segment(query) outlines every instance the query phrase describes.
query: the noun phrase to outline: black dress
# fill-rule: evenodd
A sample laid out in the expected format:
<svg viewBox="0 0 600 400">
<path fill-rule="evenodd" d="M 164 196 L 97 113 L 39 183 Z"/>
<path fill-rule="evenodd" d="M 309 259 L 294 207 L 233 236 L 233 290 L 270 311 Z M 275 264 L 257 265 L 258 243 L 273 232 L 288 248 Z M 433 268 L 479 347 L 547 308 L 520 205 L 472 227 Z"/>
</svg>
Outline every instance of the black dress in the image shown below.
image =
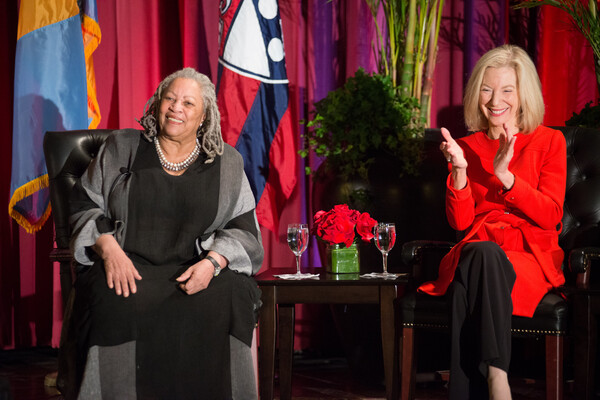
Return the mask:
<svg viewBox="0 0 600 400">
<path fill-rule="evenodd" d="M 77 296 L 76 311 L 79 315 L 79 354 L 85 355 L 92 346 L 112 346 L 134 342 L 136 397 L 143 399 L 224 399 L 231 398 L 229 334 L 249 344 L 255 324 L 254 307 L 261 295 L 253 279 L 225 268 L 218 277 L 212 279 L 208 288 L 191 296 L 180 290 L 175 278 L 200 259 L 195 247 L 196 239 L 202 236 L 215 218 L 219 200 L 219 158 L 213 164 L 204 164 L 200 158 L 180 176 L 168 175 L 160 165 L 153 144 L 142 140 L 128 178 L 131 182 L 126 239 L 123 247 L 142 277 L 137 283 L 137 293 L 124 298 L 107 287 L 104 269 L 101 260 L 79 274 L 76 284 Z M 129 364 L 123 360 L 114 360 L 115 369 Z M 86 362 L 83 356 L 79 361 L 79 370 L 83 372 Z"/>
</svg>

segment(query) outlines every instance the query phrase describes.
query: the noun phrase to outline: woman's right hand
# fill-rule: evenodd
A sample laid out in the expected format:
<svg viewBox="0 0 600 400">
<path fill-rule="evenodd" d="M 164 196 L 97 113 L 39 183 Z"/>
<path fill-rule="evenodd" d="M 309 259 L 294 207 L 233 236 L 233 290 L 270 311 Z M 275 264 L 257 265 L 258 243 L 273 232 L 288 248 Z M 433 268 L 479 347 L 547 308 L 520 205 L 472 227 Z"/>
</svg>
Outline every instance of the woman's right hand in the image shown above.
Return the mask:
<svg viewBox="0 0 600 400">
<path fill-rule="evenodd" d="M 446 140 L 441 143 L 440 148 L 446 158 L 447 162 L 452 163 L 453 168 L 465 168 L 469 165 L 464 157 L 463 150 L 458 144 L 452 137 L 449 131 L 445 128 L 441 128 L 442 137 Z"/>
<path fill-rule="evenodd" d="M 452 164 L 452 171 L 453 185 L 455 189 L 461 189 L 465 187 L 467 182 L 466 175 L 466 169 L 468 164 L 464 156 L 464 153 L 462 149 L 452 137 L 449 131 L 445 128 L 441 128 L 442 137 L 446 140 L 440 144 L 440 149 L 443 153 L 447 161 Z"/>
<path fill-rule="evenodd" d="M 122 249 L 116 240 L 112 235 L 104 234 L 99 237 L 94 245 L 94 249 L 104 261 L 104 265 L 108 287 L 112 289 L 114 288 L 117 295 L 122 295 L 127 298 L 131 292 L 133 294 L 137 292 L 136 280 L 141 280 L 142 278 L 132 262 Z"/>
</svg>

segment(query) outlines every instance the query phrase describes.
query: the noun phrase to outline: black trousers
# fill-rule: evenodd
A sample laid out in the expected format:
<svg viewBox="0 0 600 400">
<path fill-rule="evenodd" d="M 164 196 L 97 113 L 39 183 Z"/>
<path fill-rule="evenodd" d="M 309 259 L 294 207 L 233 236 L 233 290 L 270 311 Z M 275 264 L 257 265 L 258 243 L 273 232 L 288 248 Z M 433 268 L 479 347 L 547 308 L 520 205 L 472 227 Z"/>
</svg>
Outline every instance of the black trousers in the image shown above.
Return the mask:
<svg viewBox="0 0 600 400">
<path fill-rule="evenodd" d="M 449 289 L 451 314 L 451 364 L 449 390 L 451 400 L 480 399 L 487 399 L 489 395 L 487 383 L 488 367 L 492 366 L 508 371 L 511 351 L 511 326 L 512 306 L 511 293 L 516 277 L 513 267 L 503 250 L 494 242 L 472 242 L 463 247 L 453 281 Z"/>
</svg>

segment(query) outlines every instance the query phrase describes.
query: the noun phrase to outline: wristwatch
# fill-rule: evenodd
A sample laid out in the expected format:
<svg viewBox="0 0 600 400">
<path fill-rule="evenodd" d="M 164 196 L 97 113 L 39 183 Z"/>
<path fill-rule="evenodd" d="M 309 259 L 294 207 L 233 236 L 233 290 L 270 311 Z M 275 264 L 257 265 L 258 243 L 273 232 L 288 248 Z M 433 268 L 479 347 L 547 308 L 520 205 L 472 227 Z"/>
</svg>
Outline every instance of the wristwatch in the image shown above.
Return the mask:
<svg viewBox="0 0 600 400">
<path fill-rule="evenodd" d="M 217 277 L 221 271 L 221 269 L 222 269 L 220 265 L 212 256 L 208 255 L 204 258 L 206 259 L 212 263 L 214 267 L 214 277 Z"/>
</svg>

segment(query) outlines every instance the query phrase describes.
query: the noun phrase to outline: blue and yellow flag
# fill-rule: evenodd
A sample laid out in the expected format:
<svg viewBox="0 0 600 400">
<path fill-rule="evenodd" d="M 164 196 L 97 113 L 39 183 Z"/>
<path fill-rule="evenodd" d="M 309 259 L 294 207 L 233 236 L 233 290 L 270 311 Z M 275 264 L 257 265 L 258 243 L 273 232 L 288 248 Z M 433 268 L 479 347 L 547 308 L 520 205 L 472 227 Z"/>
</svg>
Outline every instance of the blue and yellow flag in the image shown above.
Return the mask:
<svg viewBox="0 0 600 400">
<path fill-rule="evenodd" d="M 86 68 L 87 86 L 88 114 L 89 128 L 93 129 L 97 128 L 101 118 L 100 110 L 98 104 L 96 93 L 95 73 L 92 55 L 101 42 L 101 32 L 98 21 L 97 12 L 96 0 L 82 0 L 82 23 L 82 28 Z"/>
<path fill-rule="evenodd" d="M 30 233 L 38 231 L 50 215 L 48 179 L 42 145 L 45 132 L 52 130 L 86 129 L 95 116 L 88 119 L 88 85 L 86 77 L 86 56 L 82 31 L 82 20 L 77 0 L 21 0 L 20 4 L 15 66 L 11 192 L 8 214 Z M 93 7 L 95 17 L 95 0 Z"/>
</svg>

